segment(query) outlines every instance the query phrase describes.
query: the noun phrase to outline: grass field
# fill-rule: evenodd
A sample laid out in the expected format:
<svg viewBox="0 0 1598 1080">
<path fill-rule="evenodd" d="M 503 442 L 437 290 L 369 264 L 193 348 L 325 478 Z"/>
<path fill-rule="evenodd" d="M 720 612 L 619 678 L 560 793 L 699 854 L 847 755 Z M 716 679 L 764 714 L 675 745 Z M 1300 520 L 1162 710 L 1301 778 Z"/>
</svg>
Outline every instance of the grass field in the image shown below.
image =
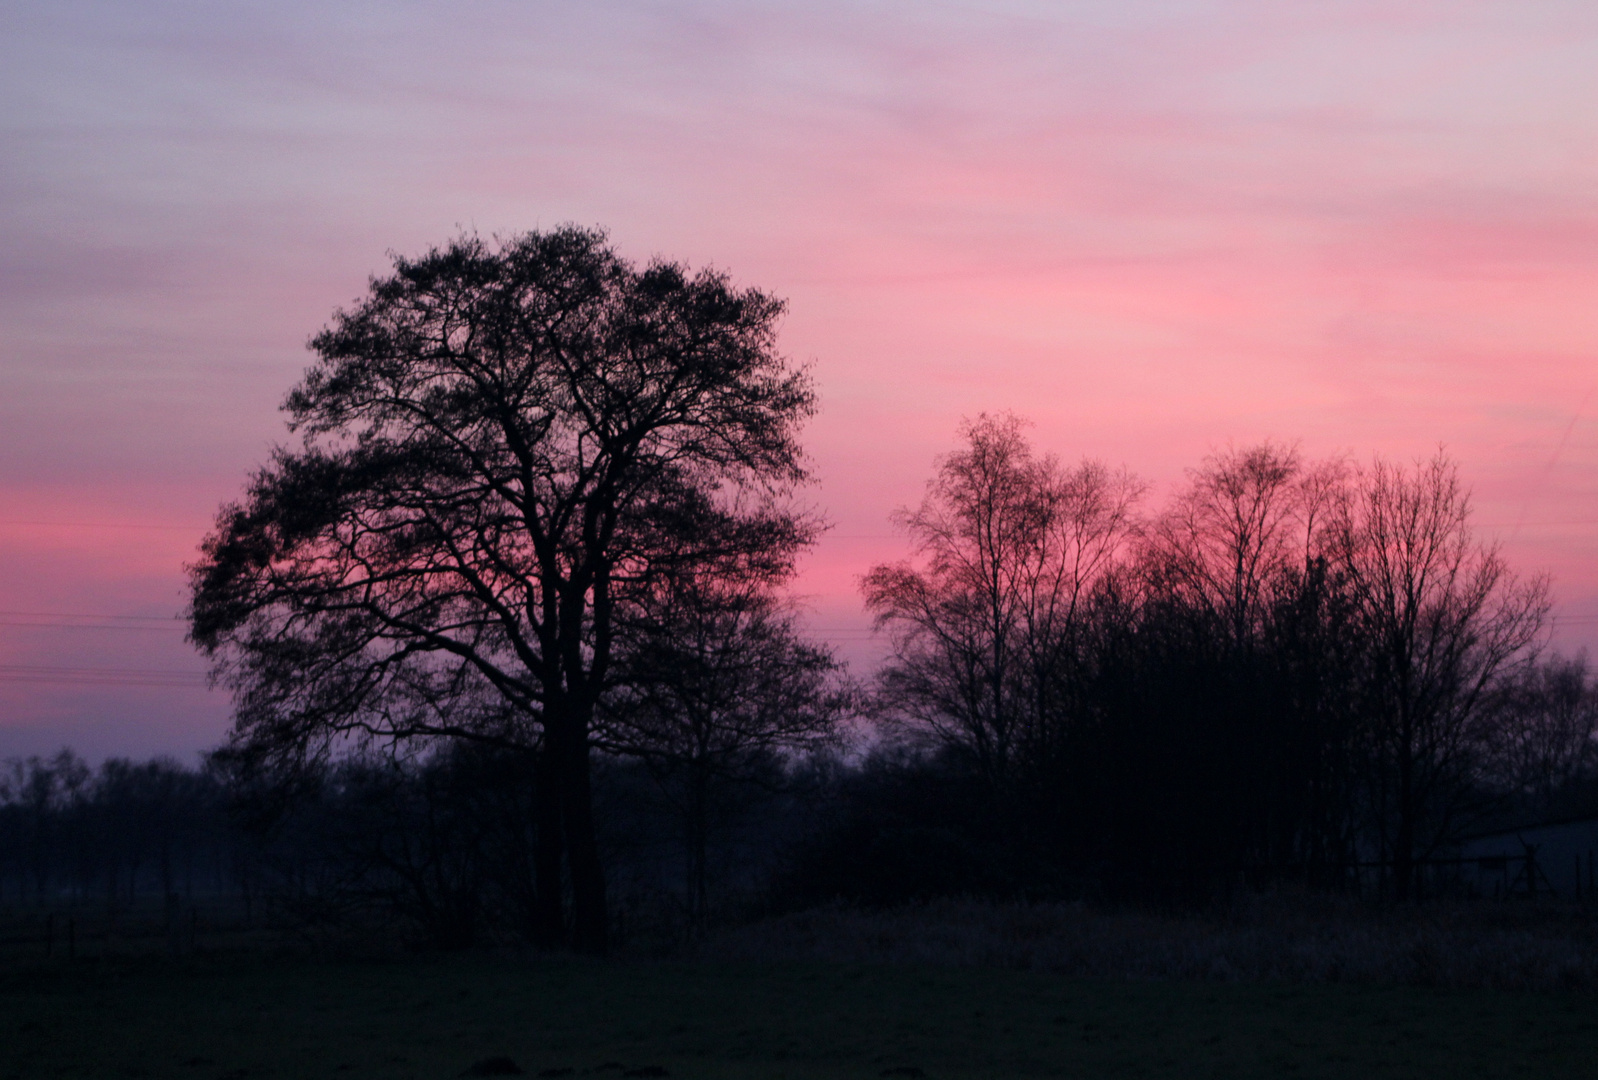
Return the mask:
<svg viewBox="0 0 1598 1080">
<path fill-rule="evenodd" d="M 754 965 L 559 961 L 486 955 L 360 960 L 249 955 L 14 963 L 0 975 L 0 1077 L 167 1077 L 214 1080 L 278 1077 L 456 1077 L 490 1058 L 509 1058 L 528 1075 L 806 1078 L 1187 1077 L 1590 1077 L 1598 1075 L 1598 998 L 1589 994 L 1313 985 L 1277 985 L 1083 979 L 990 969 L 806 964 Z"/>
</svg>

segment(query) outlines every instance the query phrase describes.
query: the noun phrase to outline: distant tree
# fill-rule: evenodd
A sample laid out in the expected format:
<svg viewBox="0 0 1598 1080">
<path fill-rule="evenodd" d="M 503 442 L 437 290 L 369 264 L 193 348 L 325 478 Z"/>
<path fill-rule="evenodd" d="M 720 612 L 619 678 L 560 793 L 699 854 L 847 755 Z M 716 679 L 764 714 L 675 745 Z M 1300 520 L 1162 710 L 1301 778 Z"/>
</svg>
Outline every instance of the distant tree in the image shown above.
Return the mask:
<svg viewBox="0 0 1598 1080">
<path fill-rule="evenodd" d="M 1461 797 L 1469 792 L 1488 712 L 1497 682 L 1535 654 L 1549 605 L 1546 577 L 1518 580 L 1496 547 L 1475 542 L 1469 524 L 1469 498 L 1452 463 L 1442 452 L 1408 469 L 1379 459 L 1361 473 L 1353 497 L 1343 506 L 1339 523 L 1340 559 L 1359 600 L 1360 628 L 1369 648 L 1369 671 L 1364 702 L 1378 765 L 1377 824 L 1382 851 L 1392 862 L 1395 897 L 1403 901 L 1413 896 L 1416 859 L 1430 853 L 1457 825 Z"/>
<path fill-rule="evenodd" d="M 964 447 L 942 459 L 919 509 L 899 511 L 895 520 L 911 537 L 919 560 L 876 566 L 861 580 L 867 606 L 892 635 L 893 653 L 880 675 L 882 709 L 967 755 L 981 774 L 996 782 L 1009 773 L 1019 749 L 1047 737 L 1059 718 L 1061 676 L 1068 675 L 1095 590 L 1116 570 L 1139 523 L 1134 510 L 1144 488 L 1136 479 L 1090 460 L 1068 470 L 1051 457 L 1035 458 L 1016 417 L 983 415 L 964 425 Z"/>
<path fill-rule="evenodd" d="M 176 898 L 180 882 L 191 887 L 195 861 L 207 839 L 205 834 L 218 798 L 215 778 L 171 759 L 158 757 L 141 763 L 112 758 L 103 763 L 95 779 L 95 808 L 102 823 L 96 831 L 111 844 L 107 851 L 113 880 L 125 865 L 128 901 L 136 897 L 143 868 L 152 870 L 162 897 Z M 117 903 L 113 888 L 112 903 Z"/>
<path fill-rule="evenodd" d="M 8 759 L 0 776 L 0 804 L 8 808 L 11 859 L 19 874 L 19 899 L 31 888 L 36 903 L 42 903 L 62 884 L 69 867 L 67 856 L 72 842 L 65 829 L 69 817 L 83 799 L 92 776 L 89 767 L 68 748 L 49 758 Z"/>
<path fill-rule="evenodd" d="M 1491 705 L 1488 722 L 1486 771 L 1488 780 L 1540 815 L 1551 814 L 1561 797 L 1577 784 L 1598 776 L 1598 684 L 1593 679 L 1585 652 L 1570 658 L 1556 654 L 1545 657 L 1505 680 Z"/>
<path fill-rule="evenodd" d="M 524 831 L 530 815 L 519 797 L 528 791 L 525 770 L 515 768 L 515 752 L 455 741 L 416 761 L 377 755 L 342 760 L 323 777 L 317 799 L 295 809 L 316 829 L 337 886 L 324 894 L 335 894 L 358 913 L 363 909 L 398 918 L 424 942 L 434 947 L 459 948 L 475 944 L 491 929 L 516 928 L 524 912 L 518 896 L 529 868 L 516 834 Z"/>
<path fill-rule="evenodd" d="M 614 751 L 643 758 L 673 796 L 683 820 L 687 912 L 691 928 L 702 928 L 709 909 L 709 846 L 713 799 L 734 785 L 754 783 L 780 769 L 782 756 L 815 752 L 835 743 L 852 697 L 832 652 L 804 640 L 767 574 L 742 580 L 712 571 L 666 577 L 651 603 L 634 611 L 618 661 L 619 692 L 607 702 L 606 740 Z"/>
<path fill-rule="evenodd" d="M 226 507 L 192 571 L 191 635 L 235 694 L 234 748 L 245 757 L 286 763 L 324 755 L 346 740 L 460 738 L 537 751 L 538 873 L 541 935 L 550 942 L 564 936 L 563 894 L 570 885 L 572 942 L 592 952 L 607 945 L 605 888 L 592 815 L 590 756 L 595 709 L 612 686 L 618 616 L 670 568 L 704 562 L 784 562 L 814 534 L 809 521 L 782 508 L 782 495 L 806 478 L 796 434 L 815 402 L 807 375 L 789 368 L 774 346 L 781 302 L 756 290 L 734 288 L 724 275 L 660 261 L 639 270 L 614 253 L 601 232 L 569 227 L 511 237 L 495 247 L 469 236 L 415 259 L 396 258 L 394 272 L 310 342 L 318 359 L 284 405 L 302 445 L 280 450 L 252 480 L 244 502 Z"/>
</svg>

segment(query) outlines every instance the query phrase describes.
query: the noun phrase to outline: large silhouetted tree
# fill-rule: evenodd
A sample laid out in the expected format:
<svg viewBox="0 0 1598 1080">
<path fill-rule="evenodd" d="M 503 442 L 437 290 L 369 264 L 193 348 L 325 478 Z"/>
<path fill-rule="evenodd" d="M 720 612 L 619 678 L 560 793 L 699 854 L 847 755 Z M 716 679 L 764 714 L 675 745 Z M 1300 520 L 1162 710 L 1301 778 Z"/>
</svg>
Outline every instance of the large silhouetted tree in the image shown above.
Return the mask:
<svg viewBox="0 0 1598 1080">
<path fill-rule="evenodd" d="M 403 258 L 310 343 L 317 359 L 284 405 L 301 445 L 279 450 L 253 478 L 243 501 L 225 508 L 192 573 L 192 634 L 236 696 L 234 750 L 246 758 L 286 764 L 334 751 L 342 740 L 453 737 L 537 750 L 539 924 L 547 941 L 563 934 L 565 885 L 571 897 L 571 939 L 580 949 L 603 950 L 607 937 L 604 881 L 592 821 L 589 760 L 594 709 L 611 684 L 619 615 L 663 573 L 699 563 L 786 564 L 814 530 L 780 500 L 805 477 L 796 428 L 814 407 L 808 376 L 787 366 L 774 345 L 781 301 L 712 273 L 658 261 L 640 270 L 614 253 L 602 232 L 568 227 L 489 243 L 467 236 L 415 259 Z"/>
</svg>

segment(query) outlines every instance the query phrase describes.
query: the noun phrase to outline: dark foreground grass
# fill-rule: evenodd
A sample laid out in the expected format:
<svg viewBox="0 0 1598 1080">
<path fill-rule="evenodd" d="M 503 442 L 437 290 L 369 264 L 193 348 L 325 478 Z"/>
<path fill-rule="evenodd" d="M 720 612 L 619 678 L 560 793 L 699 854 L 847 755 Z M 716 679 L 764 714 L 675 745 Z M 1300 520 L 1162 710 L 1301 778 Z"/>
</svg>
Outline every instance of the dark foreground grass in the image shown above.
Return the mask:
<svg viewBox="0 0 1598 1080">
<path fill-rule="evenodd" d="M 679 1078 L 1072 1077 L 1589 1077 L 1598 1075 L 1598 998 L 1585 994 L 1379 987 L 1094 980 L 1020 971 L 814 964 L 732 965 L 557 961 L 478 955 L 375 961 L 246 956 L 94 961 L 10 969 L 0 975 L 0 1077 L 168 1077 L 203 1080 L 285 1077 L 456 1077 L 490 1058 L 509 1058 L 529 1075 L 668 1075 Z"/>
</svg>

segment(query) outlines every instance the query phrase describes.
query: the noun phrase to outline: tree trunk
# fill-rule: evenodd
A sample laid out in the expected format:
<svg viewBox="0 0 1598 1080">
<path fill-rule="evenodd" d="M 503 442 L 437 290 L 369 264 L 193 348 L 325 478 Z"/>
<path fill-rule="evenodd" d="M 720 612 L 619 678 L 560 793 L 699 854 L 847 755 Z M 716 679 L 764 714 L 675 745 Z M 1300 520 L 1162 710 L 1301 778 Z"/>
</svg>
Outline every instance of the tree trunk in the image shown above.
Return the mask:
<svg viewBox="0 0 1598 1080">
<path fill-rule="evenodd" d="M 1413 733 L 1408 719 L 1403 723 L 1399 748 L 1397 808 L 1398 812 L 1394 849 L 1394 873 L 1395 899 L 1401 903 L 1411 899 L 1413 893 L 1415 824 L 1414 773 Z"/>
<path fill-rule="evenodd" d="M 535 885 L 533 941 L 540 948 L 551 949 L 563 944 L 565 933 L 562 873 L 563 839 L 562 813 L 556 740 L 552 731 L 546 730 L 544 745 L 536 754 L 534 762 L 534 869 Z"/>
<path fill-rule="evenodd" d="M 591 771 L 587 716 L 573 718 L 562 752 L 561 807 L 565 830 L 566 852 L 572 890 L 572 946 L 580 952 L 592 955 L 603 955 L 608 949 L 608 918 L 603 871 L 598 849 L 592 806 Z"/>
<path fill-rule="evenodd" d="M 688 828 L 689 852 L 688 906 L 690 930 L 694 935 L 703 930 L 707 918 L 708 804 L 708 776 L 703 762 L 697 760 L 690 763 Z"/>
</svg>

